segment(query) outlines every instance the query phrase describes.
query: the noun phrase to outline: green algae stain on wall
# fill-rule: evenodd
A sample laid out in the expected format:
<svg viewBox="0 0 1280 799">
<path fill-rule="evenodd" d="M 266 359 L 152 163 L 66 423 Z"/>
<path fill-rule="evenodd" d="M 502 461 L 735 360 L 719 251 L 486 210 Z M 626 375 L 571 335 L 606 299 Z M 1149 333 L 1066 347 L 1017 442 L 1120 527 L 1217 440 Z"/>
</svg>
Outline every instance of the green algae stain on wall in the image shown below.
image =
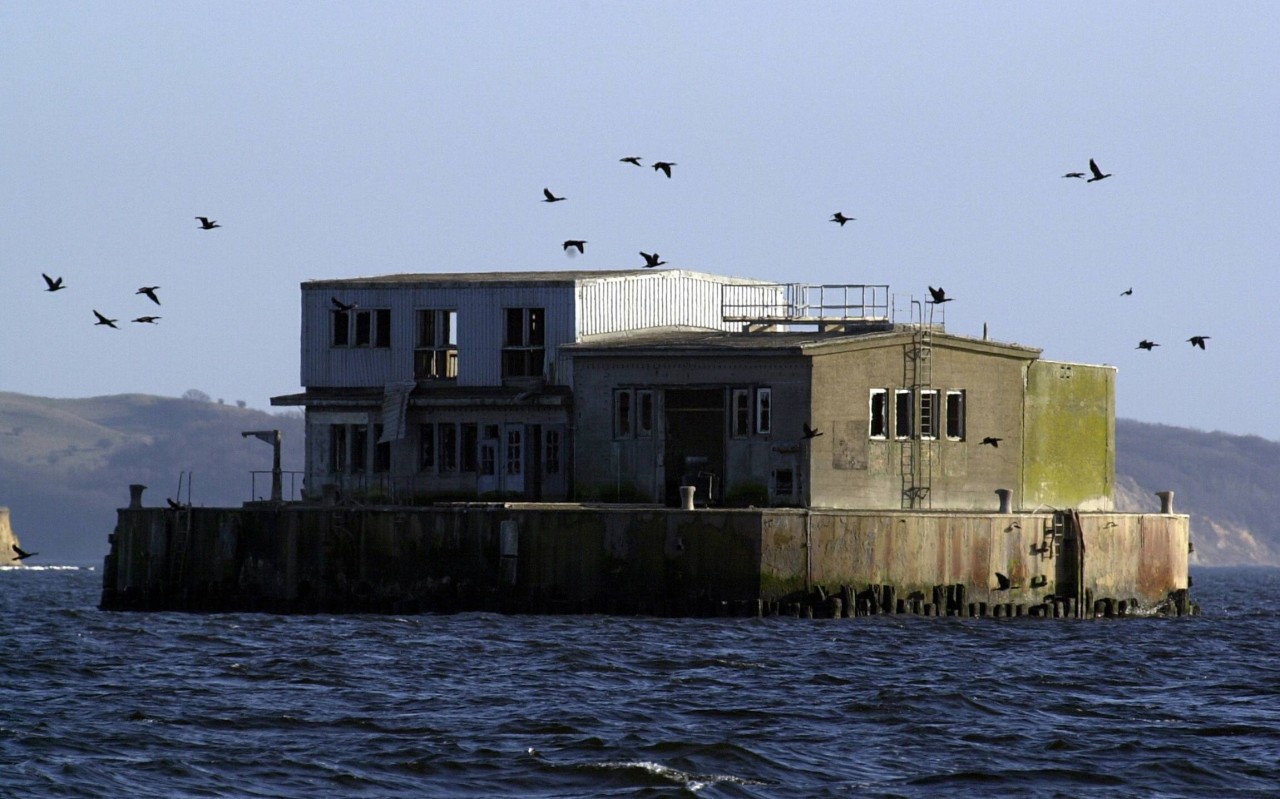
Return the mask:
<svg viewBox="0 0 1280 799">
<path fill-rule="evenodd" d="M 1041 504 L 1087 510 L 1111 510 L 1115 484 L 1114 417 L 1115 371 L 1113 367 L 1035 360 L 1028 369 L 1025 411 L 1023 505 L 1031 508 Z"/>
</svg>

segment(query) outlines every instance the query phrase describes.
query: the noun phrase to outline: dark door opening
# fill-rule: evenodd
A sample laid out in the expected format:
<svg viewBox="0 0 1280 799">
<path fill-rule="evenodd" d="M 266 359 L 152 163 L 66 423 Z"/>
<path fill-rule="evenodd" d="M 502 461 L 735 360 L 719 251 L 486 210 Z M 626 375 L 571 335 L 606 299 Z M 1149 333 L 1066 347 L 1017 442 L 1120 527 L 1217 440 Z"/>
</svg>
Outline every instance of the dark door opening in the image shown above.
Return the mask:
<svg viewBox="0 0 1280 799">
<path fill-rule="evenodd" d="M 695 504 L 719 502 L 724 470 L 726 414 L 724 388 L 707 389 L 666 389 L 664 393 L 665 426 L 664 457 L 664 497 L 666 505 L 678 507 L 680 496 L 679 487 L 691 469 L 699 480 L 700 489 L 695 498 Z M 708 496 L 701 496 L 707 486 L 711 488 Z"/>
</svg>

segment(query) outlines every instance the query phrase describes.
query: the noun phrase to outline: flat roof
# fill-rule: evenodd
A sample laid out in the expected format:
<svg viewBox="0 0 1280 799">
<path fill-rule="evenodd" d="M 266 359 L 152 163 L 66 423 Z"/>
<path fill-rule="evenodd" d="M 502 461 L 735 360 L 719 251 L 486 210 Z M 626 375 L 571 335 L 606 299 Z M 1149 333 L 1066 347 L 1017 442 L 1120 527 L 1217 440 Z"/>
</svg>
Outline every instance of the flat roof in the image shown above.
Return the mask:
<svg viewBox="0 0 1280 799">
<path fill-rule="evenodd" d="M 819 354 L 824 350 L 838 351 L 847 347 L 889 344 L 910 338 L 916 332 L 913 325 L 885 325 L 868 326 L 867 330 L 829 332 L 805 331 L 758 331 L 746 332 L 672 328 L 648 329 L 630 333 L 608 334 L 561 347 L 574 355 L 643 354 L 661 355 L 676 352 L 690 354 L 701 351 L 709 353 L 767 351 L 776 354 Z M 931 334 L 933 344 L 955 348 L 970 349 L 1008 356 L 1038 358 L 1042 350 L 1023 345 L 979 339 L 935 331 Z"/>
<path fill-rule="evenodd" d="M 718 283 L 742 285 L 777 285 L 771 281 L 727 276 L 690 270 L 637 268 L 637 269 L 538 271 L 453 272 L 447 273 L 402 273 L 344 278 L 315 279 L 302 282 L 302 288 L 326 289 L 339 287 L 348 288 L 363 286 L 382 287 L 393 284 L 429 285 L 437 287 L 467 287 L 477 285 L 574 285 L 585 282 L 608 280 L 646 278 L 692 277 Z"/>
</svg>

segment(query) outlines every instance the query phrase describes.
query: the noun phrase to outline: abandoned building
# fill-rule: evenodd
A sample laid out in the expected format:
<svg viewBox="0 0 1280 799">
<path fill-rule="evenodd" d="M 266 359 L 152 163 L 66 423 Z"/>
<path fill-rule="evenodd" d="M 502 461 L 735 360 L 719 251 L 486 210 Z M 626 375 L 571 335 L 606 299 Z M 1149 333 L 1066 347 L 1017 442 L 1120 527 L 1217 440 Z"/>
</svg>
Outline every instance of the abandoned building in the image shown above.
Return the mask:
<svg viewBox="0 0 1280 799">
<path fill-rule="evenodd" d="M 540 501 L 621 501 L 678 505 L 681 486 L 693 485 L 700 506 L 991 510 L 999 488 L 1015 510 L 1057 507 L 1110 511 L 1114 484 L 1114 368 L 1043 360 L 1038 349 L 946 333 L 941 307 L 890 294 L 886 285 L 819 286 L 771 283 L 681 270 L 608 271 L 411 274 L 310 281 L 302 284 L 301 394 L 272 398 L 273 405 L 304 407 L 307 433 L 305 479 L 308 498 L 351 497 L 398 503 L 494 498 Z"/>
</svg>

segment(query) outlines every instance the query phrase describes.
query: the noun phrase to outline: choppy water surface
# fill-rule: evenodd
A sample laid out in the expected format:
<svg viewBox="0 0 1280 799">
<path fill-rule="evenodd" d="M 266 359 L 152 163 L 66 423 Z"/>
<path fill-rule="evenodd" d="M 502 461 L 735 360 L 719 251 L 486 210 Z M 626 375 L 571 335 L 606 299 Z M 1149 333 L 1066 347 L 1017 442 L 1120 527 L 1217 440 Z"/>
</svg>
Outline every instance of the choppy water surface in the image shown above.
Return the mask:
<svg viewBox="0 0 1280 799">
<path fill-rule="evenodd" d="M 1199 570 L 1193 595 L 1205 612 L 1199 618 L 1098 621 L 876 617 L 849 620 L 512 617 L 482 614 L 401 617 L 136 614 L 97 611 L 100 574 L 92 570 L 0 570 L 0 797 L 572 797 L 643 796 L 761 797 L 1009 795 L 1016 796 L 1274 796 L 1280 784 L 1280 570 Z"/>
</svg>

